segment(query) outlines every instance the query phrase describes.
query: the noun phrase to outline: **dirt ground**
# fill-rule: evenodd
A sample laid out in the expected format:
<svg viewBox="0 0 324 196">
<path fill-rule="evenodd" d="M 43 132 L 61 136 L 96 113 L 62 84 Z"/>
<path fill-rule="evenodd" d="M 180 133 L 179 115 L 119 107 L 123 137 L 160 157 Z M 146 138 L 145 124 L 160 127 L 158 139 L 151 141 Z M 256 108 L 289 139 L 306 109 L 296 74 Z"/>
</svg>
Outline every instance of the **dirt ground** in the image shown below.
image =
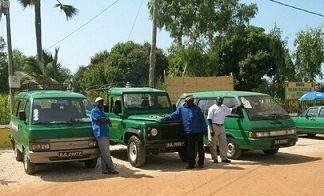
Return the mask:
<svg viewBox="0 0 324 196">
<path fill-rule="evenodd" d="M 112 147 L 113 160 L 120 174 L 114 176 L 101 174 L 99 165 L 94 169 L 86 169 L 82 163 L 68 163 L 43 165 L 38 168 L 38 173 L 32 176 L 24 174 L 22 163 L 15 161 L 11 150 L 0 150 L 0 195 L 74 195 L 158 195 L 284 195 L 324 195 L 324 136 L 312 138 L 300 137 L 296 146 L 282 149 L 275 156 L 268 156 L 260 152 L 249 152 L 244 154 L 241 160 L 234 161 L 230 164 L 213 164 L 210 158 L 210 154 L 206 153 L 205 169 L 185 170 L 186 164 L 180 161 L 176 153 L 150 155 L 145 166 L 140 169 L 131 167 L 127 161 L 126 148 L 119 146 Z"/>
</svg>

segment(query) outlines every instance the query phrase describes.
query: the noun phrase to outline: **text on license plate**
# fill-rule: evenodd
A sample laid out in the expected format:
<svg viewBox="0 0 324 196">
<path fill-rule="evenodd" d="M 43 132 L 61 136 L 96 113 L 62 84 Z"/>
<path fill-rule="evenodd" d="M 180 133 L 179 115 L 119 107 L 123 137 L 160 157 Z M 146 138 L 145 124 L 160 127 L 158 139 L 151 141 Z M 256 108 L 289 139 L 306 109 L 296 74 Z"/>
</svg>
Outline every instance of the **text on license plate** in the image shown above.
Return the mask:
<svg viewBox="0 0 324 196">
<path fill-rule="evenodd" d="M 72 152 L 59 152 L 58 156 L 61 157 L 77 157 L 82 156 L 82 152 L 80 151 L 76 151 Z"/>
<path fill-rule="evenodd" d="M 277 139 L 279 140 L 274 140 L 274 144 L 277 145 L 284 144 L 288 144 L 288 139 Z"/>
<path fill-rule="evenodd" d="M 171 143 L 167 143 L 166 147 L 168 148 L 175 147 L 180 147 L 184 145 L 184 142 L 169 142 Z"/>
</svg>

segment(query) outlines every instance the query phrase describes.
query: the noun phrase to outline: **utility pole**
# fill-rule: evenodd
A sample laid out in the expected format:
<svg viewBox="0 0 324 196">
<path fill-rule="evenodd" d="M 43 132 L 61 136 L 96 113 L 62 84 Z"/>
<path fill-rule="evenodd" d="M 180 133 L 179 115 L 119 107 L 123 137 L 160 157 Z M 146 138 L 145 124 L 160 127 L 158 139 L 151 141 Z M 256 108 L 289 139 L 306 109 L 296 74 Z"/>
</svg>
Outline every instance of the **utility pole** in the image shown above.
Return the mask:
<svg viewBox="0 0 324 196">
<path fill-rule="evenodd" d="M 10 80 L 11 82 L 10 78 L 14 75 L 13 70 L 12 50 L 11 35 L 10 18 L 10 14 L 9 9 L 10 5 L 9 0 L 2 0 L 1 3 L 1 11 L 6 17 L 7 36 L 7 40 L 8 58 L 8 73 L 9 79 L 8 77 L 9 83 L 9 99 L 10 111 L 12 114 L 14 100 L 13 95 L 13 88 L 11 87 Z"/>
<path fill-rule="evenodd" d="M 155 87 L 155 73 L 156 55 L 156 43 L 157 25 L 157 20 L 158 0 L 153 0 L 153 22 L 152 37 L 152 41 L 150 55 L 150 60 L 149 77 L 149 86 L 153 88 Z"/>
</svg>

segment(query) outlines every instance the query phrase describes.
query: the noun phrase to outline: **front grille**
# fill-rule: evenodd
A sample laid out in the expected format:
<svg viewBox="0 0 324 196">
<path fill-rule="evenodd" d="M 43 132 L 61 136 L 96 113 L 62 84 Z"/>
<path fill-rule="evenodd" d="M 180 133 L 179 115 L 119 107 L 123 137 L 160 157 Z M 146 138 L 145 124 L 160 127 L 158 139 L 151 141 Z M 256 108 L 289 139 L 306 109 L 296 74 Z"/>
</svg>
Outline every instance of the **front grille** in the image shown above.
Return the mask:
<svg viewBox="0 0 324 196">
<path fill-rule="evenodd" d="M 50 146 L 51 150 L 55 150 L 76 149 L 89 148 L 89 145 L 88 140 L 83 140 L 79 141 L 72 141 L 58 142 L 54 142 L 50 144 Z"/>
<path fill-rule="evenodd" d="M 160 128 L 161 135 L 161 139 L 180 139 L 184 138 L 184 133 L 183 129 L 182 124 L 178 123 L 176 124 L 171 124 L 161 125 Z"/>
</svg>

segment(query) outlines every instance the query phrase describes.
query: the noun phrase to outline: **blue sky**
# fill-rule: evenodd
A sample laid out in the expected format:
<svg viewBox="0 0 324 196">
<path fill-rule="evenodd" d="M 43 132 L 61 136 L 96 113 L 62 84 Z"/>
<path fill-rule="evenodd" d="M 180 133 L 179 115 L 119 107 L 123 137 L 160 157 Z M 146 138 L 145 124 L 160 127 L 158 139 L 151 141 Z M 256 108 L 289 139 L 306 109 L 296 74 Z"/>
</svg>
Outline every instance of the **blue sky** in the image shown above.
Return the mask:
<svg viewBox="0 0 324 196">
<path fill-rule="evenodd" d="M 59 59 L 62 64 L 74 73 L 80 65 L 87 65 L 92 57 L 95 53 L 106 49 L 110 50 L 116 43 L 127 41 L 135 17 L 140 6 L 141 8 L 137 20 L 130 38 L 131 41 L 142 43 L 151 40 L 151 21 L 149 18 L 147 7 L 147 0 L 121 0 L 89 24 L 66 39 L 55 47 L 60 47 Z M 71 20 L 67 21 L 63 13 L 53 7 L 56 2 L 55 0 L 43 0 L 42 9 L 42 22 L 43 48 L 47 48 L 67 35 L 111 4 L 114 0 L 94 0 L 90 1 L 80 0 L 62 0 L 62 2 L 72 4 L 78 8 L 79 12 L 77 16 Z M 276 24 L 282 31 L 282 36 L 288 39 L 288 45 L 291 50 L 294 50 L 293 43 L 296 33 L 309 27 L 324 27 L 324 18 L 281 6 L 267 0 L 241 0 L 245 3 L 255 3 L 259 6 L 259 11 L 255 19 L 251 20 L 251 24 L 265 28 L 268 33 Z M 11 11 L 12 41 L 13 47 L 19 49 L 27 55 L 35 55 L 36 51 L 34 29 L 34 16 L 32 7 L 24 10 L 16 0 L 11 0 Z M 323 14 L 324 14 L 324 0 L 279 0 L 282 2 Z M 162 30 L 158 32 L 157 46 L 166 50 L 172 43 L 168 33 Z M 5 23 L 2 19 L 0 33 L 5 37 L 6 32 L 4 29 Z M 54 47 L 48 51 L 54 52 Z"/>
</svg>

